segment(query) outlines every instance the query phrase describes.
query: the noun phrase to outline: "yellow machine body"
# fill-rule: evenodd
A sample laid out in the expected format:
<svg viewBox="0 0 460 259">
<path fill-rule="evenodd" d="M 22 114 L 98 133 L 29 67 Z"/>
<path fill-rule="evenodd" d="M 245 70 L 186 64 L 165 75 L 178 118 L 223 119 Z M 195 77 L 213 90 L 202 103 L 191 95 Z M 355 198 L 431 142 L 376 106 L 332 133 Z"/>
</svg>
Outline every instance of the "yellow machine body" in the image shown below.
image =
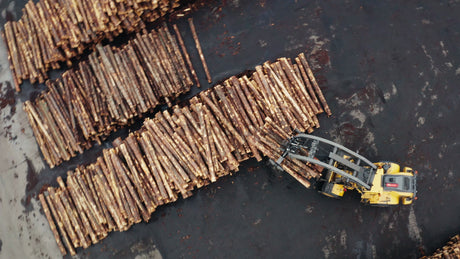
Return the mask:
<svg viewBox="0 0 460 259">
<path fill-rule="evenodd" d="M 342 197 L 347 190 L 357 190 L 361 195 L 361 202 L 372 205 L 381 206 L 397 205 L 400 204 L 407 205 L 411 204 L 415 198 L 415 180 L 414 175 L 415 171 L 408 167 L 404 167 L 401 171 L 399 164 L 388 162 L 381 162 L 377 163 L 374 163 L 377 167 L 369 190 L 353 182 L 348 181 L 341 176 L 333 172 L 327 173 L 326 182 L 331 186 L 327 192 L 321 192 L 326 196 L 338 198 Z M 399 179 L 402 181 L 390 181 L 393 179 Z M 352 174 L 349 170 L 344 172 Z"/>
</svg>

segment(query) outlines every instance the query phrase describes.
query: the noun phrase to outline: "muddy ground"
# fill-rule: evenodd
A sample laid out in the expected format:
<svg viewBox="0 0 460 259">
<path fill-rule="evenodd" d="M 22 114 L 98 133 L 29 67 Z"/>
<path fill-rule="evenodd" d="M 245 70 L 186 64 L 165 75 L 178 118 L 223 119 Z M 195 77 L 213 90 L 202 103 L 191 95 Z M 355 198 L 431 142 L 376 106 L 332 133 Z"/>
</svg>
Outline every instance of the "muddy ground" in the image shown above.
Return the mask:
<svg viewBox="0 0 460 259">
<path fill-rule="evenodd" d="M 306 189 L 288 175 L 272 171 L 267 163 L 243 162 L 240 172 L 195 192 L 192 197 L 158 209 L 149 223 L 141 223 L 122 233 L 112 233 L 104 240 L 86 250 L 77 250 L 79 258 L 106 258 L 113 255 L 122 258 L 206 258 L 210 257 L 239 258 L 257 257 L 272 258 L 287 257 L 300 258 L 415 258 L 434 251 L 460 230 L 460 177 L 458 171 L 460 152 L 460 48 L 460 3 L 456 1 L 406 1 L 402 4 L 391 1 L 323 1 L 279 0 L 235 1 L 208 1 L 191 15 L 194 19 L 211 72 L 215 82 L 250 69 L 264 61 L 283 56 L 292 57 L 303 51 L 307 53 L 334 115 L 330 118 L 320 116 L 321 127 L 315 134 L 334 140 L 360 152 L 371 160 L 390 160 L 418 169 L 418 200 L 411 206 L 383 208 L 361 206 L 357 193 L 349 193 L 341 200 L 325 198 L 312 189 Z M 24 84 L 22 93 L 14 93 L 4 45 L 0 42 L 0 258 L 55 258 L 61 256 L 35 196 L 45 184 L 57 186 L 55 179 L 80 164 L 91 162 L 113 138 L 52 170 L 44 164 L 22 108 L 24 101 L 37 95 L 44 87 Z M 25 1 L 0 1 L 0 23 L 18 18 Z M 177 21 L 194 63 L 200 64 L 186 20 Z M 209 87 L 201 67 L 196 66 L 203 88 Z M 117 132 L 115 136 L 127 136 L 127 129 Z M 195 88 L 185 99 L 199 91 Z"/>
</svg>

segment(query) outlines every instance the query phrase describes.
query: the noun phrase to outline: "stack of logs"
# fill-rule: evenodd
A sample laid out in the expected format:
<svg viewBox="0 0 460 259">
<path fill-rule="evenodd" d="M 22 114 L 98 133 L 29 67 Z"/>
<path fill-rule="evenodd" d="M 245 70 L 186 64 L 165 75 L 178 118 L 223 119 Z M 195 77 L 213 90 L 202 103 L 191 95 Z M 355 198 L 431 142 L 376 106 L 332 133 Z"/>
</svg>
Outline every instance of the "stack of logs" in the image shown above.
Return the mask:
<svg viewBox="0 0 460 259">
<path fill-rule="evenodd" d="M 151 214 L 158 206 L 175 201 L 180 196 L 187 199 L 194 190 L 238 170 L 240 162 L 252 158 L 261 161 L 263 155 L 276 159 L 280 153 L 279 148 L 281 141 L 289 136 L 294 130 L 311 132 L 320 125 L 316 116 L 324 110 L 330 115 L 330 111 L 303 54 L 296 58 L 294 63 L 289 59 L 281 58 L 275 63 L 265 63 L 261 66 L 257 66 L 251 76 L 231 77 L 222 84 L 202 92 L 183 107 L 174 106 L 169 110 L 157 113 L 154 118 L 145 120 L 141 129 L 132 133 L 124 140 L 118 139 L 114 141 L 114 148 L 103 150 L 103 155 L 94 163 L 68 172 L 66 181 L 58 177 L 59 188 L 50 187 L 39 197 L 45 213 L 60 249 L 64 255 L 68 250 L 73 255 L 78 247 L 86 248 L 107 236 L 109 231 L 126 231 L 132 224 L 149 220 Z M 317 168 L 286 158 L 281 166 L 303 184 L 308 187 L 310 178 L 319 176 Z"/>
<path fill-rule="evenodd" d="M 78 0 L 41 0 L 36 3 L 30 0 L 23 10 L 23 15 L 19 21 L 7 22 L 4 28 L 4 37 L 8 49 L 10 65 L 17 90 L 20 90 L 19 86 L 23 80 L 30 79 L 31 83 L 42 82 L 47 78 L 47 70 L 60 68 L 60 62 L 66 62 L 70 67 L 71 59 L 82 53 L 86 49 L 91 48 L 103 39 L 111 40 L 121 33 L 137 32 L 145 28 L 144 22 L 151 22 L 172 11 L 179 6 L 179 0 L 110 0 L 102 1 Z"/>
<path fill-rule="evenodd" d="M 190 77 L 189 68 L 195 74 L 191 65 L 187 68 L 183 56 L 187 57 L 186 48 L 181 49 L 186 52 L 182 54 L 180 48 L 183 43 L 179 44 L 165 25 L 157 31 L 153 31 L 147 34 L 137 34 L 135 38 L 122 48 L 113 48 L 106 46 L 96 45 L 97 51 L 89 55 L 89 60 L 80 62 L 78 68 L 66 72 L 56 81 L 47 81 L 48 90 L 40 95 L 34 102 L 26 101 L 24 107 L 27 114 L 35 136 L 45 159 L 51 168 L 72 157 L 90 147 L 95 141 L 100 143 L 101 139 L 109 135 L 116 127 L 127 125 L 131 119 L 152 110 L 159 104 L 164 103 L 171 105 L 170 100 L 185 92 L 189 91 L 193 83 Z"/>
<path fill-rule="evenodd" d="M 421 259 L 460 259 L 460 235 L 455 235 L 457 236 L 452 237 L 446 245 L 441 248 L 436 250 L 432 255 L 427 257 L 427 256 L 422 257 Z"/>
</svg>

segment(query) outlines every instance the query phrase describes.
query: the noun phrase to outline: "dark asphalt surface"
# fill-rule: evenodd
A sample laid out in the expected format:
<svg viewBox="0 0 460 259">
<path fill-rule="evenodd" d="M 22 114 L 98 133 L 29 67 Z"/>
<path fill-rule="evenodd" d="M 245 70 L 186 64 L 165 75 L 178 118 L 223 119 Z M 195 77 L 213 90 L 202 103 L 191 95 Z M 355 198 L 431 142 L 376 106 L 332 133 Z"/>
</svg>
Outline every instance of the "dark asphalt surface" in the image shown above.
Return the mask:
<svg viewBox="0 0 460 259">
<path fill-rule="evenodd" d="M 333 113 L 332 118 L 320 117 L 321 128 L 315 134 L 337 141 L 374 161 L 389 160 L 418 169 L 418 200 L 411 206 L 383 208 L 368 207 L 359 204 L 359 194 L 349 193 L 341 200 L 325 198 L 312 189 L 306 189 L 287 174 L 272 171 L 266 163 L 244 162 L 239 172 L 195 192 L 191 198 L 158 208 L 149 223 L 141 223 L 122 233 L 112 233 L 99 244 L 77 252 L 82 258 L 127 258 L 157 248 L 164 258 L 369 258 L 414 258 L 431 253 L 460 231 L 460 177 L 458 171 L 460 152 L 460 48 L 460 3 L 456 1 L 347 1 L 294 1 L 279 0 L 235 1 L 208 1 L 192 14 L 214 82 L 242 72 L 264 61 L 284 56 L 292 57 L 305 50 Z M 54 179 L 79 164 L 93 161 L 102 148 L 97 147 L 55 169 L 45 169 L 38 174 L 36 187 L 24 195 L 33 195 L 46 183 L 57 185 Z M 182 19 L 178 23 L 202 83 L 208 87 L 186 21 Z M 15 1 L 15 7 L 8 9 L 6 1 L 0 1 L 1 23 L 7 17 L 18 16 L 24 1 Z M 25 101 L 39 89 L 24 86 L 25 91 L 15 97 Z M 125 136 L 128 130 L 121 130 L 116 136 Z M 102 147 L 110 146 L 110 138 Z M 196 89 L 184 99 L 196 93 Z"/>
</svg>

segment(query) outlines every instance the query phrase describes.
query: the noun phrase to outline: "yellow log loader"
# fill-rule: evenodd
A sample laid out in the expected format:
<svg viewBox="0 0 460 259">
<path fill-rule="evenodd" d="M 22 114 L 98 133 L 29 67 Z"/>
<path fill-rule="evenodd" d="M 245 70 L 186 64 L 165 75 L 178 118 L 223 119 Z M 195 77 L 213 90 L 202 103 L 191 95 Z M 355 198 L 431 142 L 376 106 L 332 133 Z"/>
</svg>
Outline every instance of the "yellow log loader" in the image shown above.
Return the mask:
<svg viewBox="0 0 460 259">
<path fill-rule="evenodd" d="M 275 162 L 279 165 L 287 157 L 308 163 L 322 169 L 322 176 L 317 183 L 317 187 L 320 193 L 333 198 L 341 198 L 347 190 L 357 190 L 361 195 L 361 202 L 371 205 L 378 206 L 388 206 L 401 204 L 408 205 L 417 199 L 416 194 L 416 178 L 417 172 L 408 167 L 401 168 L 398 164 L 390 162 L 381 162 L 373 163 L 359 154 L 341 145 L 323 138 L 307 134 L 300 133 L 287 140 L 283 147 L 283 152 L 280 158 Z"/>
</svg>

